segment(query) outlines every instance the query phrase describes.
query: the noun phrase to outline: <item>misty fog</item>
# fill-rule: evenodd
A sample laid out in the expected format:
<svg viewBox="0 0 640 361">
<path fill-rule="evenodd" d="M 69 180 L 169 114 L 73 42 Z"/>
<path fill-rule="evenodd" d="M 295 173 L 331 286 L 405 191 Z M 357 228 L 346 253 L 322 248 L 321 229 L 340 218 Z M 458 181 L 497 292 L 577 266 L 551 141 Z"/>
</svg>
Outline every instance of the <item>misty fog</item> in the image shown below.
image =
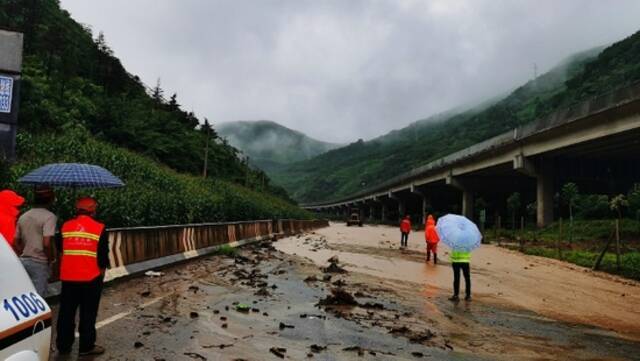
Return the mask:
<svg viewBox="0 0 640 361">
<path fill-rule="evenodd" d="M 449 109 L 470 104 L 504 93 L 534 77 L 534 68 L 540 75 L 573 53 L 619 40 L 638 30 L 640 2 L 633 0 L 611 2 L 574 0 L 517 2 L 508 0 L 356 1 L 226 1 L 206 2 L 194 0 L 158 2 L 154 0 L 91 2 L 83 0 L 62 0 L 61 4 L 80 22 L 91 24 L 95 33 L 103 31 L 109 44 L 128 69 L 151 85 L 160 77 L 166 93 L 176 92 L 183 107 L 218 123 L 243 119 L 271 119 L 320 140 L 344 143 L 361 138 L 370 139 Z"/>
</svg>

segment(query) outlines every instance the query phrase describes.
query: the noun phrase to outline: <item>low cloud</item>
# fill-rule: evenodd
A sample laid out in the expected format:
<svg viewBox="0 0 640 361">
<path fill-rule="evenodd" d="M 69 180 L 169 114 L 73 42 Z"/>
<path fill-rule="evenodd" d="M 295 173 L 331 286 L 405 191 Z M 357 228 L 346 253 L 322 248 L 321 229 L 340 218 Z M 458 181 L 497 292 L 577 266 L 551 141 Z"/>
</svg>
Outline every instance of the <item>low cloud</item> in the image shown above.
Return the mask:
<svg viewBox="0 0 640 361">
<path fill-rule="evenodd" d="M 216 122 L 257 119 L 270 119 L 325 141 L 347 142 L 360 138 L 371 138 L 414 121 L 462 104 L 469 104 L 508 90 L 532 77 L 534 62 L 542 73 L 572 53 L 619 40 L 638 30 L 640 2 L 633 0 L 610 2 L 591 0 L 541 1 L 479 0 L 379 0 L 204 1 L 200 0 L 112 0 L 108 1 L 62 0 L 61 4 L 77 21 L 91 25 L 95 32 L 104 31 L 107 41 L 130 71 L 152 86 L 159 77 L 167 93 L 176 92 L 183 107 Z"/>
</svg>

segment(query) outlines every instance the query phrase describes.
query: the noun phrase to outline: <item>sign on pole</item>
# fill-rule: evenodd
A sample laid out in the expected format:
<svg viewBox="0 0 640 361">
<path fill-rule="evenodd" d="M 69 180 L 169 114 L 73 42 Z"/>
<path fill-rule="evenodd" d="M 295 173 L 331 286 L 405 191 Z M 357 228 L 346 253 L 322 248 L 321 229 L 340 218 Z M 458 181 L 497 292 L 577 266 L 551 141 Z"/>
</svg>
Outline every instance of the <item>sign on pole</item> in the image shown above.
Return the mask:
<svg viewBox="0 0 640 361">
<path fill-rule="evenodd" d="M 0 75 L 0 113 L 11 113 L 11 109 L 12 109 L 11 105 L 13 94 L 13 78 L 6 76 Z"/>
</svg>

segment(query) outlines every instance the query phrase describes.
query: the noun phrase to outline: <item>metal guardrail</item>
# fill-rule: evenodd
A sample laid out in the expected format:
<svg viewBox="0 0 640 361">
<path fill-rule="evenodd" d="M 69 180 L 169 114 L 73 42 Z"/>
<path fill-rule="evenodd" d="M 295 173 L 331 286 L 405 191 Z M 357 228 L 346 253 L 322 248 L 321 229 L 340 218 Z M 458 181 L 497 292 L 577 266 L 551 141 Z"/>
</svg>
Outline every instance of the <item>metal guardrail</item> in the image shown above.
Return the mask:
<svg viewBox="0 0 640 361">
<path fill-rule="evenodd" d="M 164 265 L 173 261 L 161 262 L 159 260 L 183 255 L 187 256 L 203 254 L 207 250 L 227 244 L 236 245 L 257 240 L 271 239 L 280 236 L 288 236 L 328 226 L 328 220 L 300 220 L 284 219 L 282 220 L 266 220 L 220 223 L 210 223 L 141 227 L 117 228 L 106 229 L 109 239 L 109 257 L 111 270 L 124 269 L 132 265 L 147 263 L 152 263 L 157 260 Z M 58 270 L 57 268 L 49 281 L 58 281 Z"/>
</svg>

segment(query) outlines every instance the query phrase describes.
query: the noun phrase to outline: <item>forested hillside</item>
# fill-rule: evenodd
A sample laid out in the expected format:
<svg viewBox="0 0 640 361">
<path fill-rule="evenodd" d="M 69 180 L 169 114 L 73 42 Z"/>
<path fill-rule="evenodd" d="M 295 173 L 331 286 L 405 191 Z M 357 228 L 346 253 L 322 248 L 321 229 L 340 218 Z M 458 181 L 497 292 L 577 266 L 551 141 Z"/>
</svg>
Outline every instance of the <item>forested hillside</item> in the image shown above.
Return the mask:
<svg viewBox="0 0 640 361">
<path fill-rule="evenodd" d="M 295 218 L 302 219 L 309 217 L 307 213 L 281 199 L 263 192 L 254 191 L 230 182 L 218 179 L 205 179 L 177 172 L 165 166 L 160 166 L 146 157 L 95 139 L 83 127 L 67 127 L 63 135 L 33 135 L 23 132 L 18 139 L 18 150 L 23 158 L 7 173 L 2 175 L 3 183 L 25 195 L 29 188 L 16 183 L 17 178 L 26 172 L 47 163 L 58 162 L 83 162 L 103 165 L 126 182 L 125 188 L 93 191 L 58 189 L 58 197 L 54 209 L 59 216 L 65 218 L 71 215 L 74 195 L 90 192 L 96 195 L 101 204 L 99 217 L 111 227 L 194 223 L 202 222 L 281 218 Z"/>
<path fill-rule="evenodd" d="M 19 121 L 20 131 L 32 134 L 57 133 L 70 124 L 84 126 L 98 139 L 130 149 L 165 164 L 178 171 L 196 174 L 202 173 L 207 136 L 209 141 L 208 174 L 214 177 L 241 183 L 253 188 L 263 185 L 263 179 L 268 180 L 261 171 L 251 169 L 237 155 L 237 150 L 219 138 L 206 119 L 198 119 L 194 113 L 182 110 L 177 93 L 165 94 L 159 83 L 150 89 L 136 76 L 128 73 L 109 47 L 102 33 L 93 34 L 90 28 L 74 21 L 66 11 L 60 8 L 57 0 L 4 0 L 0 10 L 0 27 L 24 32 L 24 58 Z M 269 189 L 277 194 L 282 190 Z"/>
<path fill-rule="evenodd" d="M 271 121 L 238 121 L 234 122 L 223 123 L 216 127 L 220 137 L 227 140 L 231 145 L 237 148 L 250 157 L 249 162 L 268 173 L 278 167 L 311 158 L 340 146 L 337 144 L 320 141 L 309 137 L 303 133 L 293 130 Z"/>
<path fill-rule="evenodd" d="M 341 198 L 441 157 L 549 114 L 558 109 L 600 94 L 640 81 L 640 32 L 604 49 L 593 49 L 572 57 L 547 73 L 525 84 L 494 104 L 454 114 L 445 114 L 414 123 L 406 128 L 367 142 L 355 142 L 346 147 L 334 150 L 307 161 L 292 164 L 273 176 L 277 183 L 284 186 L 295 199 L 302 202 L 317 202 Z"/>
<path fill-rule="evenodd" d="M 90 162 L 107 167 L 128 182 L 127 190 L 106 198 L 108 205 L 124 212 L 136 210 L 142 204 L 154 203 L 150 200 L 144 202 L 138 197 L 155 197 L 165 210 L 142 215 L 137 219 L 125 214 L 112 218 L 111 226 L 138 224 L 142 221 L 153 224 L 229 219 L 241 220 L 258 217 L 297 216 L 303 214 L 294 206 L 270 196 L 256 196 L 265 193 L 288 199 L 283 189 L 272 185 L 263 171 L 253 169 L 238 155 L 238 151 L 219 137 L 206 118 L 201 119 L 181 108 L 177 94 L 165 94 L 159 83 L 150 89 L 136 76 L 127 72 L 109 47 L 102 33 L 93 34 L 90 28 L 74 21 L 66 10 L 61 9 L 57 0 L 3 0 L 0 9 L 0 27 L 24 33 L 24 52 L 19 123 L 18 163 L 9 170 L 5 169 L 0 186 L 15 186 L 15 179 L 30 168 L 47 162 L 66 161 Z M 207 175 L 211 180 L 201 180 L 204 166 L 205 149 L 209 149 Z M 206 201 L 223 203 L 197 206 L 192 212 L 186 206 L 189 201 L 199 203 Z M 81 134 L 86 147 L 70 141 L 70 134 Z M 246 212 L 241 213 L 238 204 L 246 205 Z M 95 154 L 84 154 L 78 148 Z"/>
</svg>

